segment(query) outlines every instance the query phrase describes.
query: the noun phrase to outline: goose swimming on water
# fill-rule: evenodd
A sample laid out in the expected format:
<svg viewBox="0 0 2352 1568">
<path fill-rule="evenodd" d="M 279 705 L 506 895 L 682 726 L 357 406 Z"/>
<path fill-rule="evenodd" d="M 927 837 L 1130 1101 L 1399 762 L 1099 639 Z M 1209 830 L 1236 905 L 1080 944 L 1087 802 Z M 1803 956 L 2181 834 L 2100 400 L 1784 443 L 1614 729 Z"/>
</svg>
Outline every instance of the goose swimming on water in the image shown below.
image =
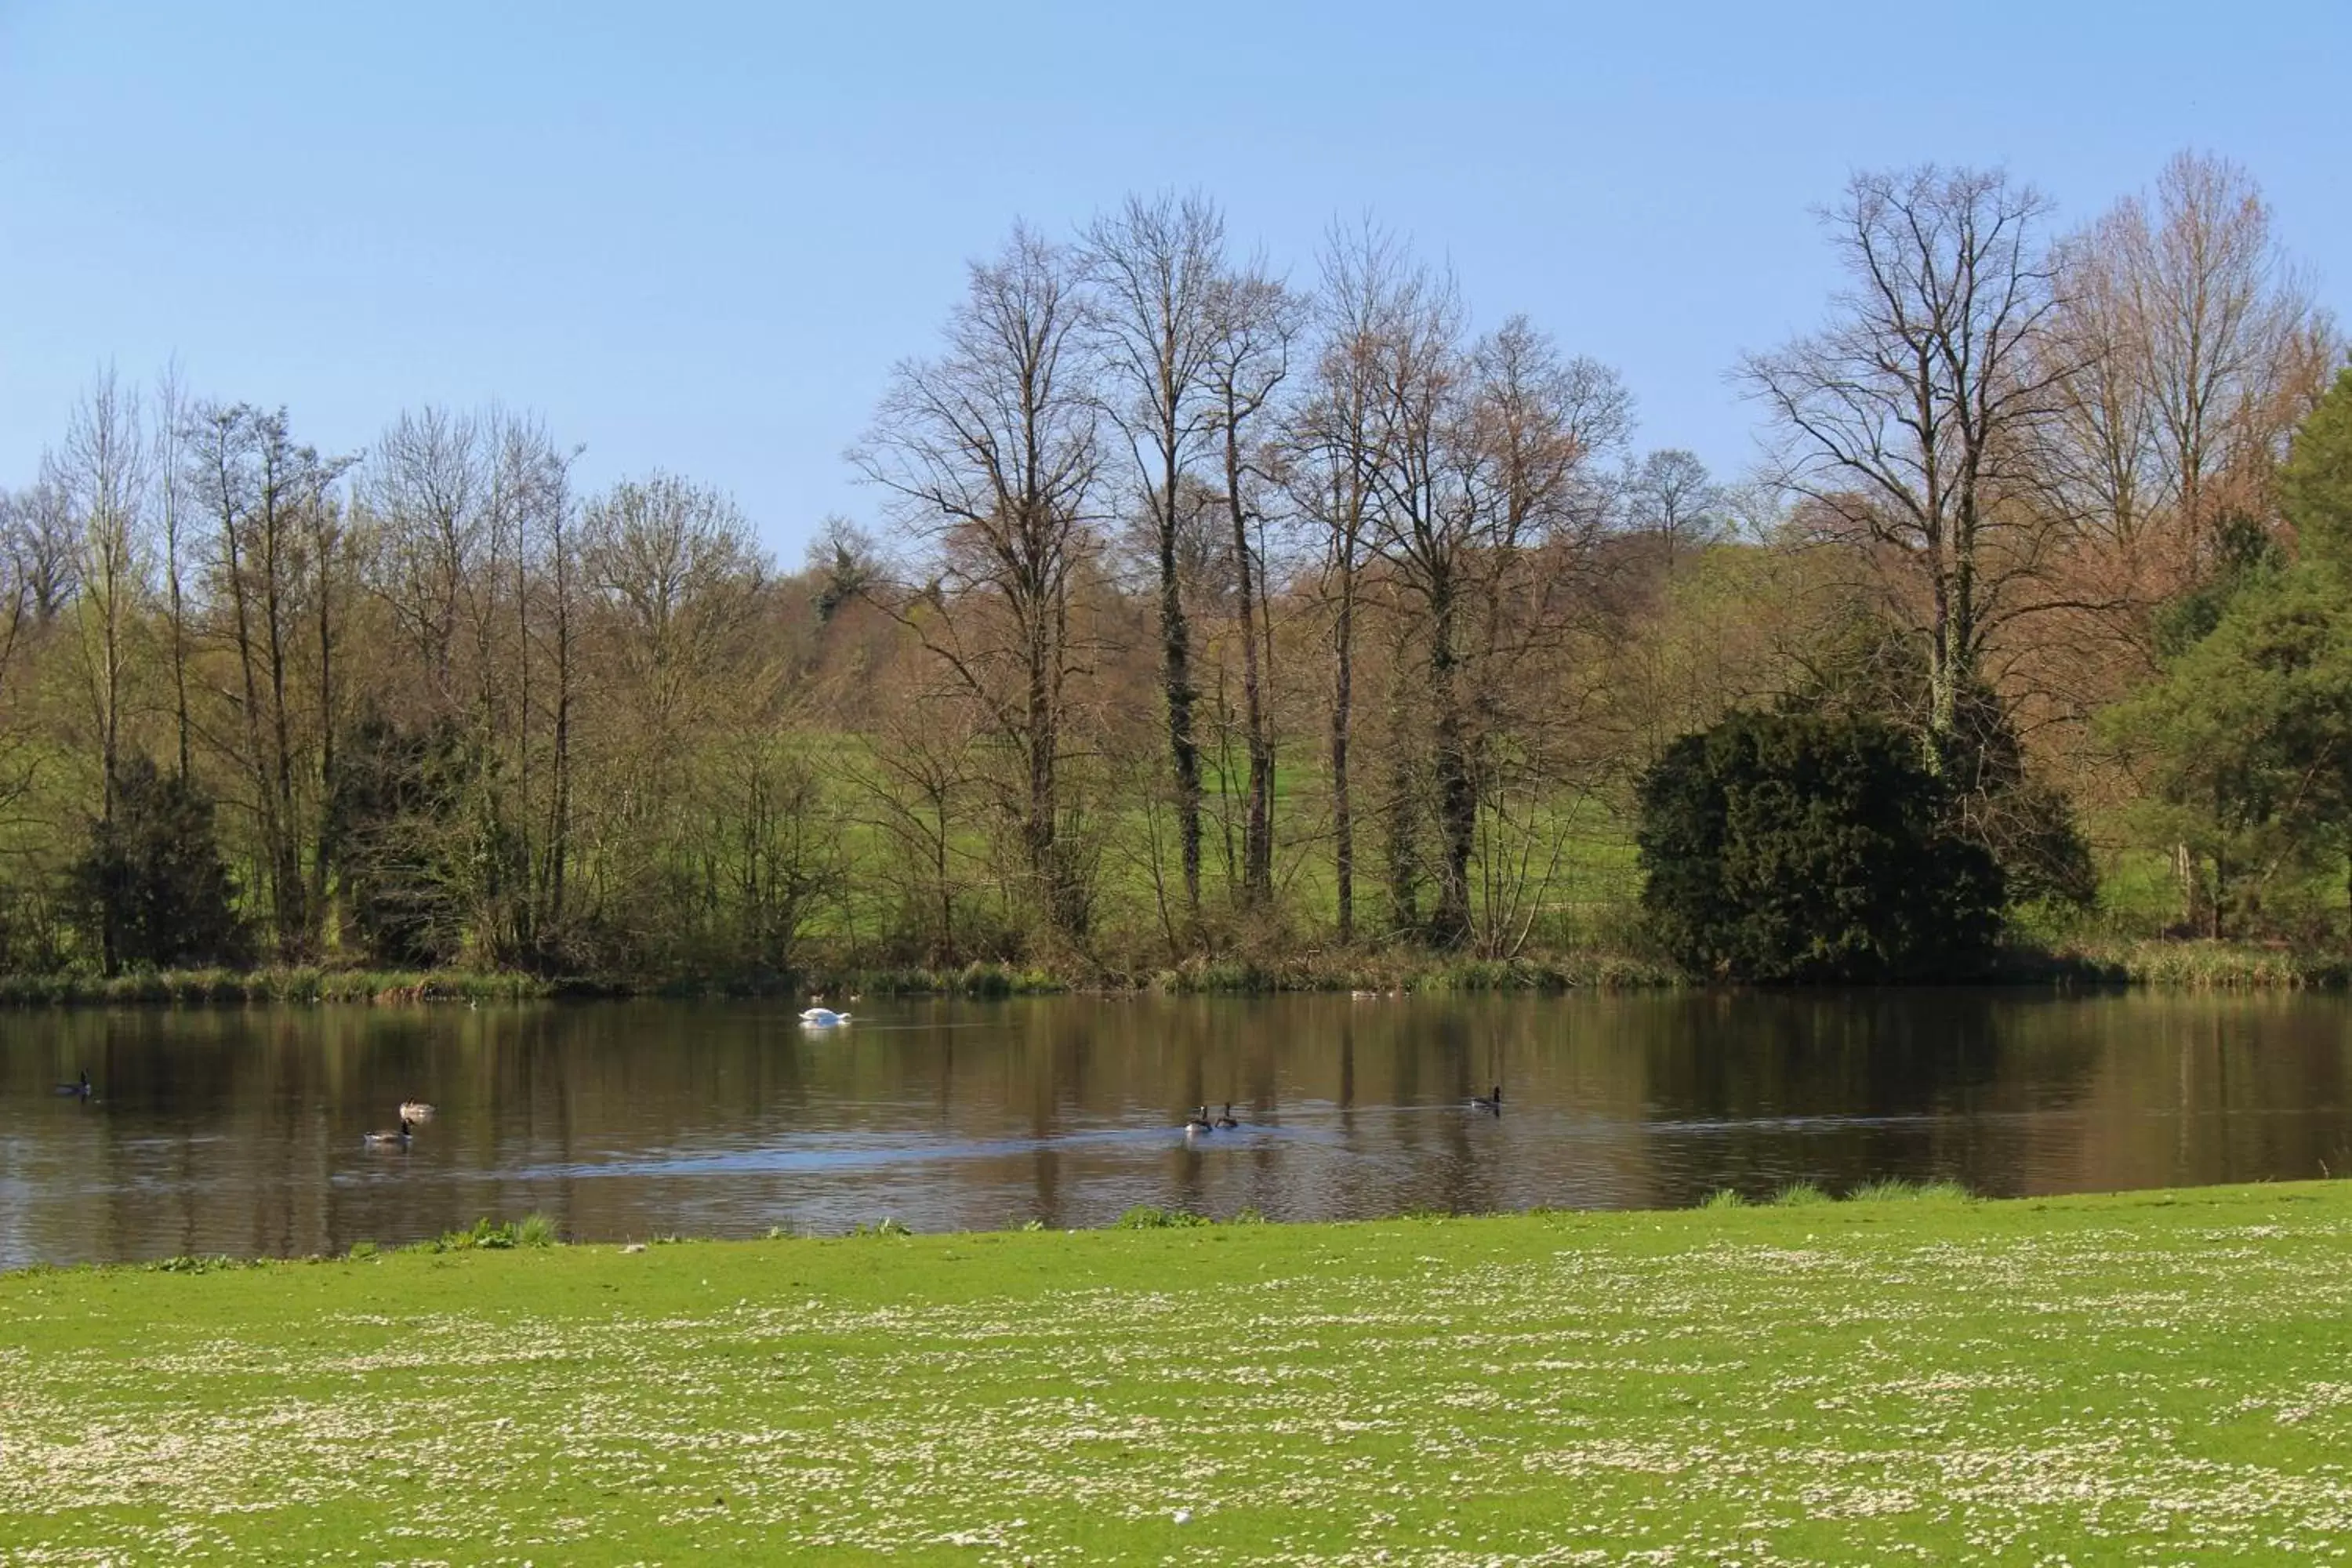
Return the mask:
<svg viewBox="0 0 2352 1568">
<path fill-rule="evenodd" d="M 397 1131 L 378 1131 L 362 1133 L 362 1143 L 369 1146 L 394 1146 L 406 1147 L 412 1140 L 413 1129 L 410 1121 L 404 1117 Z"/>
<path fill-rule="evenodd" d="M 53 1091 L 57 1096 L 68 1096 L 87 1100 L 92 1097 L 92 1086 L 88 1070 L 84 1069 L 79 1073 L 79 1081 L 75 1083 L 59 1083 L 55 1086 Z"/>
<path fill-rule="evenodd" d="M 1503 1093 L 1500 1085 L 1495 1085 L 1488 1096 L 1474 1096 L 1470 1103 L 1470 1109 L 1476 1111 L 1499 1115 L 1502 1108 Z"/>
<path fill-rule="evenodd" d="M 1206 1106 L 1202 1103 L 1184 1124 L 1183 1131 L 1188 1136 L 1210 1132 L 1213 1127 L 1208 1118 Z"/>
<path fill-rule="evenodd" d="M 1237 1129 L 1241 1124 L 1232 1116 L 1232 1102 L 1226 1102 L 1221 1114 L 1214 1121 L 1213 1125 L 1216 1130 L 1229 1130 Z"/>
</svg>

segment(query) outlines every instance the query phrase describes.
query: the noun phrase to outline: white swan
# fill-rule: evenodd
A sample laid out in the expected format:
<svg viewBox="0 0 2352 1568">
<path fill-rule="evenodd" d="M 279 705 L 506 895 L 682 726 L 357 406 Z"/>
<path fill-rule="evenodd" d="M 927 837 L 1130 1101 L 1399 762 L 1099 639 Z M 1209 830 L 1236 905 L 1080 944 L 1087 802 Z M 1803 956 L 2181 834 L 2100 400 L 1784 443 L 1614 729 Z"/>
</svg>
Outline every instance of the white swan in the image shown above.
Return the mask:
<svg viewBox="0 0 2352 1568">
<path fill-rule="evenodd" d="M 806 1027 L 826 1027 L 845 1025 L 852 1021 L 852 1016 L 847 1013 L 840 1013 L 821 1007 L 812 1007 L 800 1014 L 800 1021 Z"/>
</svg>

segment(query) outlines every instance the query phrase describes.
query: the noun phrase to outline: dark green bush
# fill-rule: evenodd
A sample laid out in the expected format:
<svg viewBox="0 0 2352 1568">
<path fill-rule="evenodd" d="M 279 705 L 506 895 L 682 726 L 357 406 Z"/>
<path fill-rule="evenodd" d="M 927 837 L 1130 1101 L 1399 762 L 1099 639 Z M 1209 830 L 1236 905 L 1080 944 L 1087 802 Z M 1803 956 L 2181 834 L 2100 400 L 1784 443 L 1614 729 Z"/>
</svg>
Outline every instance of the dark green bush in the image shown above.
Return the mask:
<svg viewBox="0 0 2352 1568">
<path fill-rule="evenodd" d="M 120 768 L 112 816 L 90 824 L 86 847 L 67 871 L 69 896 L 109 976 L 127 968 L 168 968 L 246 962 L 249 955 L 247 935 L 235 908 L 235 885 L 215 838 L 213 801 L 199 786 L 134 753 Z"/>
<path fill-rule="evenodd" d="M 1753 981 L 1818 981 L 1946 977 L 1975 971 L 1990 952 L 2004 900 L 2003 877 L 1990 852 L 1953 829 L 1947 786 L 1926 768 L 1916 742 L 1873 718 L 1810 712 L 1740 712 L 1673 743 L 1643 782 L 1638 844 L 1646 880 L 1642 901 L 1656 937 L 1678 963 L 1697 973 Z"/>
</svg>

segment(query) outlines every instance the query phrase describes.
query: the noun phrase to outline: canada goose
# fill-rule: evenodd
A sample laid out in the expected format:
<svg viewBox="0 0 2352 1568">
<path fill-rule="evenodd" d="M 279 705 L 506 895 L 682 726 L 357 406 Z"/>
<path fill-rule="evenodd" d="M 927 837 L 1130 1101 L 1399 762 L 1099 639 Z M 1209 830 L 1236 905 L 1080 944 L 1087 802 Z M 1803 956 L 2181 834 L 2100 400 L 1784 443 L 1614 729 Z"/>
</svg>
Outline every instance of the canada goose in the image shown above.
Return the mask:
<svg viewBox="0 0 2352 1568">
<path fill-rule="evenodd" d="M 1206 1106 L 1202 1103 L 1184 1124 L 1183 1130 L 1189 1136 L 1213 1131 L 1213 1123 L 1208 1120 Z"/>
<path fill-rule="evenodd" d="M 410 1121 L 404 1117 L 397 1131 L 379 1131 L 364 1132 L 362 1138 L 363 1144 L 373 1146 L 406 1146 L 412 1139 L 413 1130 Z"/>
<path fill-rule="evenodd" d="M 1214 1121 L 1213 1125 L 1216 1130 L 1230 1130 L 1238 1128 L 1240 1124 L 1232 1115 L 1232 1102 L 1226 1102 L 1223 1111 Z"/>
<path fill-rule="evenodd" d="M 1499 1085 L 1495 1085 L 1487 1097 L 1473 1097 L 1469 1107 L 1475 1110 L 1499 1115 L 1502 1107 L 1503 1092 Z"/>
<path fill-rule="evenodd" d="M 436 1108 L 430 1103 L 405 1100 L 399 1107 L 399 1117 L 404 1122 L 416 1122 L 431 1119 L 436 1115 Z"/>
<path fill-rule="evenodd" d="M 83 1069 L 79 1074 L 79 1082 L 56 1084 L 53 1091 L 56 1095 L 75 1097 L 86 1100 L 92 1096 L 92 1085 L 87 1070 Z"/>
<path fill-rule="evenodd" d="M 820 1007 L 812 1007 L 800 1014 L 800 1022 L 806 1027 L 832 1027 L 851 1023 L 851 1015 Z"/>
</svg>

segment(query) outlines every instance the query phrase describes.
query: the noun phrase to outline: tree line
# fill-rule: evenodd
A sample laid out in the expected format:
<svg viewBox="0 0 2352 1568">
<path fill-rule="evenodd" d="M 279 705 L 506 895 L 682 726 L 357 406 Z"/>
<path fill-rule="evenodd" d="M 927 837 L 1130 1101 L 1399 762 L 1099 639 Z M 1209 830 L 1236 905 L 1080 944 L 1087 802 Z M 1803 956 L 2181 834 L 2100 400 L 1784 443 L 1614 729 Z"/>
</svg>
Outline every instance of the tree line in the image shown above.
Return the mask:
<svg viewBox="0 0 2352 1568">
<path fill-rule="evenodd" d="M 1858 175 L 1821 219 L 1845 279 L 1820 331 L 1739 362 L 1768 435 L 1766 459 L 1730 483 L 1677 447 L 1642 451 L 1623 378 L 1516 313 L 1480 330 L 1453 276 L 1375 224 L 1334 226 L 1304 279 L 1238 248 L 1205 196 L 1133 196 L 1064 237 L 1019 226 L 970 275 L 932 352 L 899 362 L 849 459 L 881 502 L 874 528 L 830 519 L 796 570 L 780 567 L 722 492 L 663 471 L 584 491 L 570 448 L 531 415 L 500 407 L 399 412 L 362 453 L 320 450 L 284 409 L 100 375 L 27 485 L 0 494 L 0 959 L 16 970 L 249 961 L 516 966 L 561 973 L 785 974 L 810 957 L 935 964 L 999 957 L 1129 971 L 1217 953 L 1296 953 L 1398 942 L 1489 956 L 1633 939 L 1630 814 L 1642 775 L 1683 735 L 1764 705 L 1867 713 L 1906 736 L 2018 901 L 2089 906 L 2122 853 L 2159 857 L 2184 922 L 2294 907 L 2279 889 L 2342 848 L 2315 805 L 2242 830 L 2189 742 L 2139 714 L 2211 652 L 2246 592 L 2301 560 L 2289 457 L 2344 362 L 2344 340 L 2277 245 L 2252 177 L 2221 159 L 2183 154 L 2148 192 L 2069 232 L 2042 195 L 2004 173 L 1930 168 Z"/>
</svg>

